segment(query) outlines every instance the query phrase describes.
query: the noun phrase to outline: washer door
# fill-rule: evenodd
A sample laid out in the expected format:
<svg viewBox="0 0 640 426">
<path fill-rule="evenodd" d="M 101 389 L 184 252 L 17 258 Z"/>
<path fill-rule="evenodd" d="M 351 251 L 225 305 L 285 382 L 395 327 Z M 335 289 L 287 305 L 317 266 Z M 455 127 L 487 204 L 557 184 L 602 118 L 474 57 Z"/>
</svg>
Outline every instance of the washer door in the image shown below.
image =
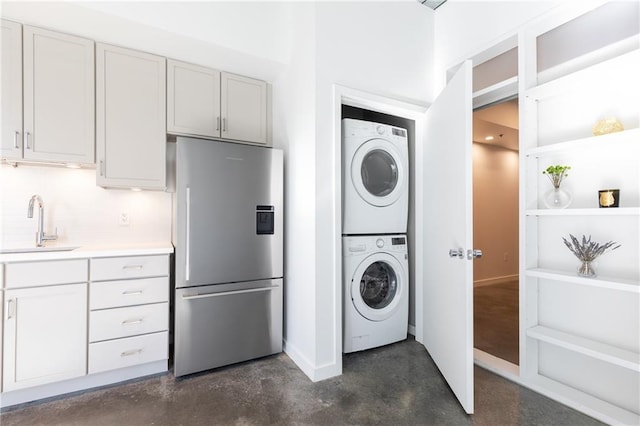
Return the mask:
<svg viewBox="0 0 640 426">
<path fill-rule="evenodd" d="M 390 205 L 399 199 L 405 186 L 405 167 L 399 151 L 391 142 L 383 139 L 371 139 L 362 144 L 356 151 L 353 157 L 351 165 L 351 178 L 356 190 L 362 199 L 371 205 L 381 207 Z"/>
<path fill-rule="evenodd" d="M 373 321 L 381 321 L 387 319 L 393 315 L 399 307 L 401 297 L 404 291 L 404 272 L 400 263 L 392 256 L 386 253 L 376 253 L 366 258 L 358 267 L 351 280 L 351 297 L 356 310 L 364 317 Z"/>
</svg>

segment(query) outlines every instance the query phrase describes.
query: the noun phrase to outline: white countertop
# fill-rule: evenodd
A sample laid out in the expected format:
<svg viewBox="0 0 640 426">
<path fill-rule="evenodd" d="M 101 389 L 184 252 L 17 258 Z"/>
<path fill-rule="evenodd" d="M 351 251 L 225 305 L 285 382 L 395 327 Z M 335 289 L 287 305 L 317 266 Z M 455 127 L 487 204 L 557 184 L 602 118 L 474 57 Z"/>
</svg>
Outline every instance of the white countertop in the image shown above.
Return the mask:
<svg viewBox="0 0 640 426">
<path fill-rule="evenodd" d="M 47 248 L 56 248 L 56 245 L 47 245 L 42 251 L 38 251 L 0 254 L 0 263 L 67 259 L 110 257 L 167 254 L 173 253 L 173 245 L 169 242 L 161 243 L 121 244 L 83 245 L 72 250 L 56 251 L 47 251 Z M 64 245 L 58 245 L 59 248 L 67 247 Z"/>
</svg>

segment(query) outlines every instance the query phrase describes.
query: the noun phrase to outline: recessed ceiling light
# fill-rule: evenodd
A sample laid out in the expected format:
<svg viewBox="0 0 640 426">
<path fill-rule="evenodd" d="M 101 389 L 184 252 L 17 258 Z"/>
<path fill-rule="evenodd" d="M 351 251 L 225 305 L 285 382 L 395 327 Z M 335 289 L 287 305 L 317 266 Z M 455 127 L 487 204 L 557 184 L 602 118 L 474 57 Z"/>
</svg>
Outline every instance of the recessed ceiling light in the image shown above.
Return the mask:
<svg viewBox="0 0 640 426">
<path fill-rule="evenodd" d="M 488 135 L 490 136 L 486 136 L 485 139 L 485 141 L 490 141 L 494 140 L 494 136 Z"/>
</svg>

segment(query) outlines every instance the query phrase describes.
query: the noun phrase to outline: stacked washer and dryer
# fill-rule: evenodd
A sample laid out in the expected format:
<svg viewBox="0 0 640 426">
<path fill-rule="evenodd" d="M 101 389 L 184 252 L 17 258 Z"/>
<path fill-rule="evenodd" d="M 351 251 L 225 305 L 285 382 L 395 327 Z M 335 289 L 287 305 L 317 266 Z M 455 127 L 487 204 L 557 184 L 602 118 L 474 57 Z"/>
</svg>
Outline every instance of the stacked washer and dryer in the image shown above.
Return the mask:
<svg viewBox="0 0 640 426">
<path fill-rule="evenodd" d="M 343 352 L 347 353 L 369 349 L 406 339 L 408 330 L 409 270 L 406 232 L 408 217 L 409 181 L 408 139 L 406 129 L 378 123 L 352 119 L 342 119 L 343 169 L 343 231 Z"/>
</svg>

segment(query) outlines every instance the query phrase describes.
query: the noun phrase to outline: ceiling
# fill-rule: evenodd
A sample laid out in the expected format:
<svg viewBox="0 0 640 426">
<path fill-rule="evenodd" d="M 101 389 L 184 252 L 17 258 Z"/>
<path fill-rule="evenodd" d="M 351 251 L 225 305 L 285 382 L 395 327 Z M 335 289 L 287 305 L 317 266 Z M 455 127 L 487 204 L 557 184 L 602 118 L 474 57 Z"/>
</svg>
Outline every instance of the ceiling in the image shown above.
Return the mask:
<svg viewBox="0 0 640 426">
<path fill-rule="evenodd" d="M 496 104 L 474 111 L 473 116 L 473 141 L 478 143 L 489 144 L 503 147 L 511 150 L 518 151 L 519 147 L 518 98 Z"/>
</svg>

